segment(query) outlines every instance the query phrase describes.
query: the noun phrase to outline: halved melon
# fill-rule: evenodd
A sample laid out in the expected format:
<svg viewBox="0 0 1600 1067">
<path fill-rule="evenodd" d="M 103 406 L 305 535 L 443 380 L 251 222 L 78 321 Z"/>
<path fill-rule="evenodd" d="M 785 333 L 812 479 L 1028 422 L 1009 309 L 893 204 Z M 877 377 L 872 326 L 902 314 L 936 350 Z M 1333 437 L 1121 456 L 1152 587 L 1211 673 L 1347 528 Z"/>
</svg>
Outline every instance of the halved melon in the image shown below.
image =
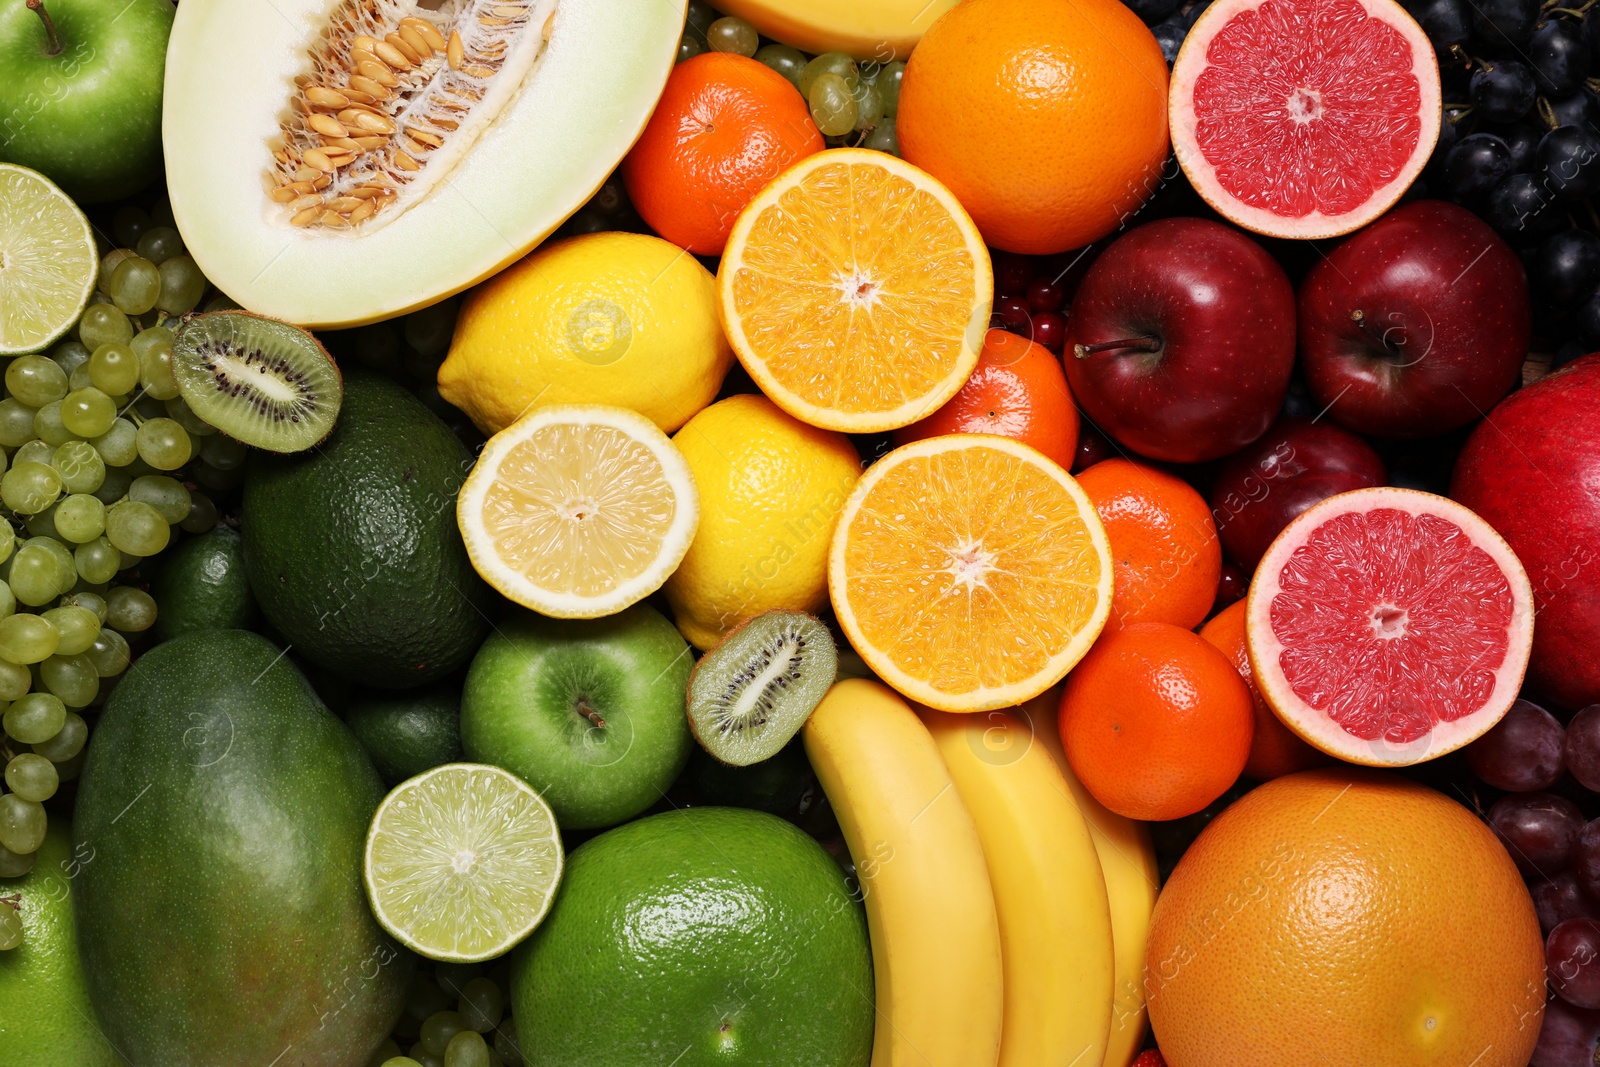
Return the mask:
<svg viewBox="0 0 1600 1067">
<path fill-rule="evenodd" d="M 214 0 L 179 6 L 166 71 L 163 134 L 171 207 L 189 250 L 211 281 L 249 310 L 314 328 L 357 325 L 423 307 L 495 273 L 536 245 L 594 193 L 641 133 L 674 62 L 687 0 Z"/>
</svg>

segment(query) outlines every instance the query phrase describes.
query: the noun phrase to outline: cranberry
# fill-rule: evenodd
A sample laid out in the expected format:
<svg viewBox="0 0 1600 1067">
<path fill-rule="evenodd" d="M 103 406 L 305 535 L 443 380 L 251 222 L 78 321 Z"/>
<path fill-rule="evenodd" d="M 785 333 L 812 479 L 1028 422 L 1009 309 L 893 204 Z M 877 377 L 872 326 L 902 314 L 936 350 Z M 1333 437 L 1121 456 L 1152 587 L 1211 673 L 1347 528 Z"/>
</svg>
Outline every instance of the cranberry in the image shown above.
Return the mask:
<svg viewBox="0 0 1600 1067">
<path fill-rule="evenodd" d="M 1061 314 L 1051 311 L 1035 313 L 1032 317 L 1032 340 L 1058 355 L 1061 353 L 1064 341 L 1066 322 Z"/>
<path fill-rule="evenodd" d="M 1080 427 L 1076 456 L 1071 471 L 1074 475 L 1113 455 L 1113 451 L 1109 441 L 1095 428 L 1087 420 L 1083 420 Z"/>
<path fill-rule="evenodd" d="M 1225 558 L 1222 565 L 1216 597 L 1213 608 L 1213 614 L 1244 598 L 1248 591 L 1251 575 L 1231 560 Z"/>
<path fill-rule="evenodd" d="M 1033 280 L 1026 290 L 1026 300 L 1034 313 L 1060 311 L 1065 303 L 1066 295 L 1064 287 L 1049 277 L 1041 277 Z"/>
<path fill-rule="evenodd" d="M 1001 297 L 995 301 L 993 314 L 999 325 L 1010 332 L 1026 337 L 1032 337 L 1032 321 L 1027 305 L 1024 301 L 1016 297 Z"/>
</svg>

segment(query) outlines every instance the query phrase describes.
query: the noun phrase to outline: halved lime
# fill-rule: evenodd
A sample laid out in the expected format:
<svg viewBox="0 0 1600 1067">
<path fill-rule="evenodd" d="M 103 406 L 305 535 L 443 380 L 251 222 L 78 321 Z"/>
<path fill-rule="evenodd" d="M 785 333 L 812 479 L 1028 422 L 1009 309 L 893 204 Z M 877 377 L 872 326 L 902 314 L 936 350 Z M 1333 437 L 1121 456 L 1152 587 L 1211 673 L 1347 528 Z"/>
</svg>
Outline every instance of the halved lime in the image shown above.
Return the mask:
<svg viewBox="0 0 1600 1067">
<path fill-rule="evenodd" d="M 99 266 L 94 236 L 85 215 L 62 190 L 39 173 L 17 165 L 0 163 L 0 355 L 8 356 L 40 351 L 75 325 L 93 291 Z"/>
<path fill-rule="evenodd" d="M 536 928 L 549 910 L 561 877 L 564 859 L 555 819 L 548 804 L 518 776 L 486 764 L 453 763 L 439 766 L 397 785 L 376 810 L 366 843 L 364 875 L 369 901 L 380 924 L 401 943 L 427 958 L 473 963 L 502 955 Z"/>
</svg>

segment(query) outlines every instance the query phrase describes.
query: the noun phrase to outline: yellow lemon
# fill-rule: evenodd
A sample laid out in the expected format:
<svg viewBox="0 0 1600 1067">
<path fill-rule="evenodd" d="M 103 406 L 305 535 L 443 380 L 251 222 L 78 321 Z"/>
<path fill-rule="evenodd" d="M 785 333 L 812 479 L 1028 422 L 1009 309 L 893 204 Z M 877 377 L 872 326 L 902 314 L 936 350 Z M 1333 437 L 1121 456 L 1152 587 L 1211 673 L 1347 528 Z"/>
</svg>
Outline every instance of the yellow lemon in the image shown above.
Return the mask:
<svg viewBox="0 0 1600 1067">
<path fill-rule="evenodd" d="M 472 291 L 464 301 L 449 354 L 437 374 L 440 396 L 466 413 L 485 434 L 494 435 L 534 406 L 578 403 L 615 405 L 637 411 L 670 433 L 713 400 L 733 357 L 718 321 L 715 279 L 692 255 L 658 237 L 607 231 L 548 244 Z"/>
<path fill-rule="evenodd" d="M 827 551 L 836 521 L 861 471 L 859 457 L 847 436 L 801 423 L 761 395 L 736 395 L 712 405 L 694 417 L 673 437 L 699 488 L 701 507 L 700 524 L 688 551 L 664 587 L 681 633 L 702 650 L 716 645 L 741 620 L 772 609 L 816 611 L 827 601 Z"/>
</svg>

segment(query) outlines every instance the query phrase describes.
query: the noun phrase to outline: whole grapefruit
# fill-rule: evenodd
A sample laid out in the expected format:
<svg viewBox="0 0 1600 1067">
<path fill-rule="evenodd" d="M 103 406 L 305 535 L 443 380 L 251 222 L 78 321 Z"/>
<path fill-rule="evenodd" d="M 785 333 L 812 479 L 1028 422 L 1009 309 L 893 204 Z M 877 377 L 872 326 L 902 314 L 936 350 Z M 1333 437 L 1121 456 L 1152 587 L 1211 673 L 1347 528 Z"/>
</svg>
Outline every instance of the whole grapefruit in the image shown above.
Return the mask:
<svg viewBox="0 0 1600 1067">
<path fill-rule="evenodd" d="M 1537 613 L 1529 671 L 1530 686 L 1555 703 L 1574 709 L 1600 701 L 1600 354 L 1590 354 L 1501 401 L 1471 434 L 1456 463 L 1450 495 L 1479 514 L 1507 541 L 1529 574 Z"/>
<path fill-rule="evenodd" d="M 1276 779 L 1252 791 L 1215 818 L 1185 854 L 1157 900 L 1146 956 L 1146 986 L 1153 1029 L 1170 1067 L 1272 1067 L 1322 1063 L 1375 1067 L 1526 1067 L 1539 1033 L 1545 994 L 1543 944 L 1533 904 L 1515 866 L 1488 826 L 1452 799 L 1391 773 L 1343 767 L 1308 771 Z"/>
<path fill-rule="evenodd" d="M 990 245 L 1020 253 L 1047 254 L 1083 246 L 1114 231 L 1158 188 L 1167 154 L 1167 68 L 1159 46 L 1145 24 L 1118 0 L 965 0 L 930 27 L 906 65 L 899 101 L 897 132 L 903 157 L 941 180 L 967 209 Z"/>
</svg>

